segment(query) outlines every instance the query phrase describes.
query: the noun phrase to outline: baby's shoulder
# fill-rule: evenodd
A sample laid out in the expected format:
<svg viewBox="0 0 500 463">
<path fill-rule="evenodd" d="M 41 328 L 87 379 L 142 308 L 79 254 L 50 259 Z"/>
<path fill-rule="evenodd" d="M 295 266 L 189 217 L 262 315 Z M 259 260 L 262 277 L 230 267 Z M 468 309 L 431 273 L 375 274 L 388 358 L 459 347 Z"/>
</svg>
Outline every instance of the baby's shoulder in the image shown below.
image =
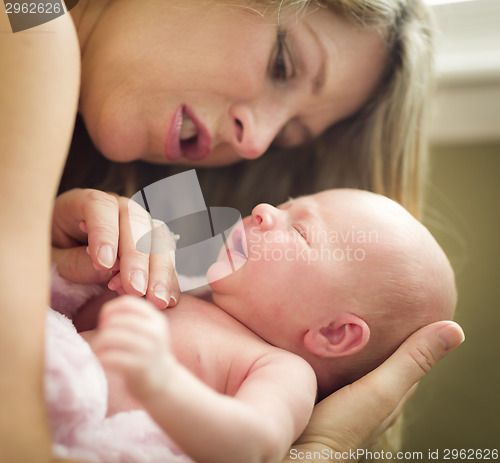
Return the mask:
<svg viewBox="0 0 500 463">
<path fill-rule="evenodd" d="M 184 294 L 175 308 L 165 311 L 169 323 L 172 346 L 177 358 L 194 373 L 217 390 L 228 394 L 237 389 L 249 371 L 258 359 L 271 353 L 275 348 L 257 336 L 245 326 L 212 303 L 185 295 Z"/>
<path fill-rule="evenodd" d="M 204 333 L 204 336 L 210 336 L 218 339 L 221 343 L 225 339 L 234 336 L 238 336 L 245 340 L 253 340 L 259 343 L 267 344 L 244 325 L 211 302 L 187 295 L 183 295 L 176 308 L 165 311 L 170 325 L 180 326 L 184 329 L 188 329 L 192 332 L 199 332 Z"/>
</svg>

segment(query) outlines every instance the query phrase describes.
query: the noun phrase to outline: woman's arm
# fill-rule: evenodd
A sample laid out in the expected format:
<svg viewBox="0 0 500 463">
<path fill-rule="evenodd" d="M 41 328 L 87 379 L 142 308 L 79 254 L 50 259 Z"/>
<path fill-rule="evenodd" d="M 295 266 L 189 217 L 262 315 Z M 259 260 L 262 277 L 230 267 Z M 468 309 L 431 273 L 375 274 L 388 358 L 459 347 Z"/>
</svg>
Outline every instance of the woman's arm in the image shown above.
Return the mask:
<svg viewBox="0 0 500 463">
<path fill-rule="evenodd" d="M 44 405 L 42 377 L 43 355 L 43 331 L 46 307 L 48 303 L 51 207 L 70 140 L 77 106 L 79 74 L 79 51 L 75 30 L 68 15 L 23 32 L 12 33 L 3 2 L 0 7 L 0 205 L 0 255 L 2 259 L 0 274 L 0 372 L 0 461 L 41 463 L 50 460 L 50 441 Z"/>
</svg>

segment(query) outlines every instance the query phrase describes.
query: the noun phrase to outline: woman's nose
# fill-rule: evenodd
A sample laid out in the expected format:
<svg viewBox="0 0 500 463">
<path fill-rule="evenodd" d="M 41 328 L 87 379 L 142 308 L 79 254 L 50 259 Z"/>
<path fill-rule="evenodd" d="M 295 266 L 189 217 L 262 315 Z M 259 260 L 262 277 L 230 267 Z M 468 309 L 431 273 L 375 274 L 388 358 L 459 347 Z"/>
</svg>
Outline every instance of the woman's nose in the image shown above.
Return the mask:
<svg viewBox="0 0 500 463">
<path fill-rule="evenodd" d="M 263 231 L 270 230 L 277 226 L 281 219 L 280 214 L 280 210 L 270 205 L 271 204 L 262 203 L 254 207 L 252 211 L 252 217 L 253 223 L 257 226 Z"/>
<path fill-rule="evenodd" d="M 256 108 L 247 103 L 236 103 L 230 109 L 230 118 L 232 126 L 231 128 L 230 141 L 233 147 L 240 157 L 247 159 L 255 159 L 261 156 L 267 150 L 274 139 L 285 123 L 285 119 L 282 108 L 278 108 L 273 111 L 273 108 Z"/>
</svg>

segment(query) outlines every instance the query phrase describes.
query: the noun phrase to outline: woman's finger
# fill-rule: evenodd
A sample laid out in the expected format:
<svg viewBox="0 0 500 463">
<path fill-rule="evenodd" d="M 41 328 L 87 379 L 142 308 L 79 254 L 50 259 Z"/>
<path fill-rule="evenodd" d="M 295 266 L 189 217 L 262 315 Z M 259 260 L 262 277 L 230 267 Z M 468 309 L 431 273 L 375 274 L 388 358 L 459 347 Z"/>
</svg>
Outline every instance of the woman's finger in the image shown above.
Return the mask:
<svg viewBox="0 0 500 463">
<path fill-rule="evenodd" d="M 74 189 L 66 192 L 57 197 L 53 207 L 53 213 L 51 229 L 51 241 L 53 246 L 64 248 L 74 247 L 87 242 L 87 233 L 82 230 L 79 225 L 83 217 L 75 217 L 75 211 L 74 202 L 78 199 L 78 195 L 84 191 L 79 189 Z"/>
<path fill-rule="evenodd" d="M 459 325 L 450 321 L 443 321 L 434 323 L 422 328 L 407 339 L 393 355 L 378 368 L 360 380 L 361 387 L 368 387 L 377 393 L 379 401 L 386 401 L 387 411 L 392 410 L 412 387 L 430 371 L 434 365 L 452 350 L 462 343 L 465 338 L 463 331 Z M 386 391 L 392 391 L 391 395 L 386 393 Z"/>
<path fill-rule="evenodd" d="M 298 447 L 311 442 L 339 451 L 367 447 L 373 440 L 373 435 L 377 436 L 384 432 L 412 390 L 421 378 L 427 374 L 434 365 L 464 340 L 464 334 L 459 325 L 451 321 L 435 322 L 420 329 L 406 340 L 391 357 L 380 366 L 356 382 L 339 390 L 325 399 L 316 406 L 309 424 L 304 433 L 297 442 Z M 350 430 L 344 433 L 340 430 Z"/>
<path fill-rule="evenodd" d="M 165 224 L 158 220 L 153 220 L 153 224 L 151 234 L 151 251 L 149 259 L 149 277 L 148 288 L 146 298 L 156 306 L 161 309 L 174 306 L 179 299 L 179 295 L 180 291 L 175 270 L 174 264 L 172 260 L 172 255 L 169 243 L 173 240 L 169 238 L 169 232 Z"/>
<path fill-rule="evenodd" d="M 73 282 L 82 284 L 86 284 L 108 282 L 114 273 L 110 270 L 100 270 L 95 268 L 86 250 L 86 246 L 80 246 L 66 249 L 52 248 L 52 262 L 55 263 L 57 271 L 61 277 Z"/>
<path fill-rule="evenodd" d="M 145 295 L 148 287 L 149 269 L 149 256 L 151 249 L 151 236 L 152 222 L 149 213 L 134 201 L 122 197 L 119 199 L 120 209 L 119 221 L 120 225 L 119 247 L 120 267 L 121 283 L 124 291 L 129 294 L 140 296 Z"/>
<path fill-rule="evenodd" d="M 74 189 L 64 193 L 57 198 L 54 205 L 52 232 L 52 245 L 61 248 L 68 248 L 87 243 L 89 244 L 89 255 L 99 270 L 108 270 L 112 268 L 116 259 L 118 244 L 118 201 L 115 196 L 101 191 L 89 189 Z"/>
<path fill-rule="evenodd" d="M 88 233 L 88 237 L 89 253 L 92 260 L 98 268 L 105 269 L 110 269 L 114 266 L 117 256 L 119 233 L 119 208 L 118 199 L 113 195 L 96 190 L 88 190 L 87 194 L 81 197 L 82 205 L 84 228 Z"/>
</svg>

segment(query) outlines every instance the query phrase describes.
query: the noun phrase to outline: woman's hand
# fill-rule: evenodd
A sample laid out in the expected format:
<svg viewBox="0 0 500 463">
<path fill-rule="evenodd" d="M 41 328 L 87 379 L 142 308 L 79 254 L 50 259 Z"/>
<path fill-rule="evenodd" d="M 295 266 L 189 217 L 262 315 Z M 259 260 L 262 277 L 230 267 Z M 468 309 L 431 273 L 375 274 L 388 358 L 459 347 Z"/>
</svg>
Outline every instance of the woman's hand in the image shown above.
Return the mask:
<svg viewBox="0 0 500 463">
<path fill-rule="evenodd" d="M 92 283 L 107 282 L 110 289 L 119 293 L 143 296 L 159 308 L 176 305 L 180 292 L 174 268 L 167 249 L 166 228 L 156 223 L 142 207 L 129 199 L 90 189 L 75 189 L 64 193 L 57 198 L 54 207 L 52 227 L 52 260 L 56 263 L 59 274 L 68 280 L 79 283 Z M 144 253 L 137 250 L 136 243 L 140 236 L 151 236 L 149 253 Z M 159 243 L 163 244 L 163 252 L 154 252 Z"/>
<path fill-rule="evenodd" d="M 339 390 L 317 404 L 307 428 L 291 449 L 289 455 L 284 461 L 295 461 L 304 462 L 311 461 L 332 462 L 355 461 L 361 459 L 361 451 L 370 448 L 395 421 L 408 397 L 412 394 L 419 380 L 429 372 L 434 365 L 464 340 L 464 335 L 460 326 L 453 322 L 444 321 L 434 323 L 422 328 L 407 339 L 389 359 L 376 369 L 354 383 Z"/>
</svg>

